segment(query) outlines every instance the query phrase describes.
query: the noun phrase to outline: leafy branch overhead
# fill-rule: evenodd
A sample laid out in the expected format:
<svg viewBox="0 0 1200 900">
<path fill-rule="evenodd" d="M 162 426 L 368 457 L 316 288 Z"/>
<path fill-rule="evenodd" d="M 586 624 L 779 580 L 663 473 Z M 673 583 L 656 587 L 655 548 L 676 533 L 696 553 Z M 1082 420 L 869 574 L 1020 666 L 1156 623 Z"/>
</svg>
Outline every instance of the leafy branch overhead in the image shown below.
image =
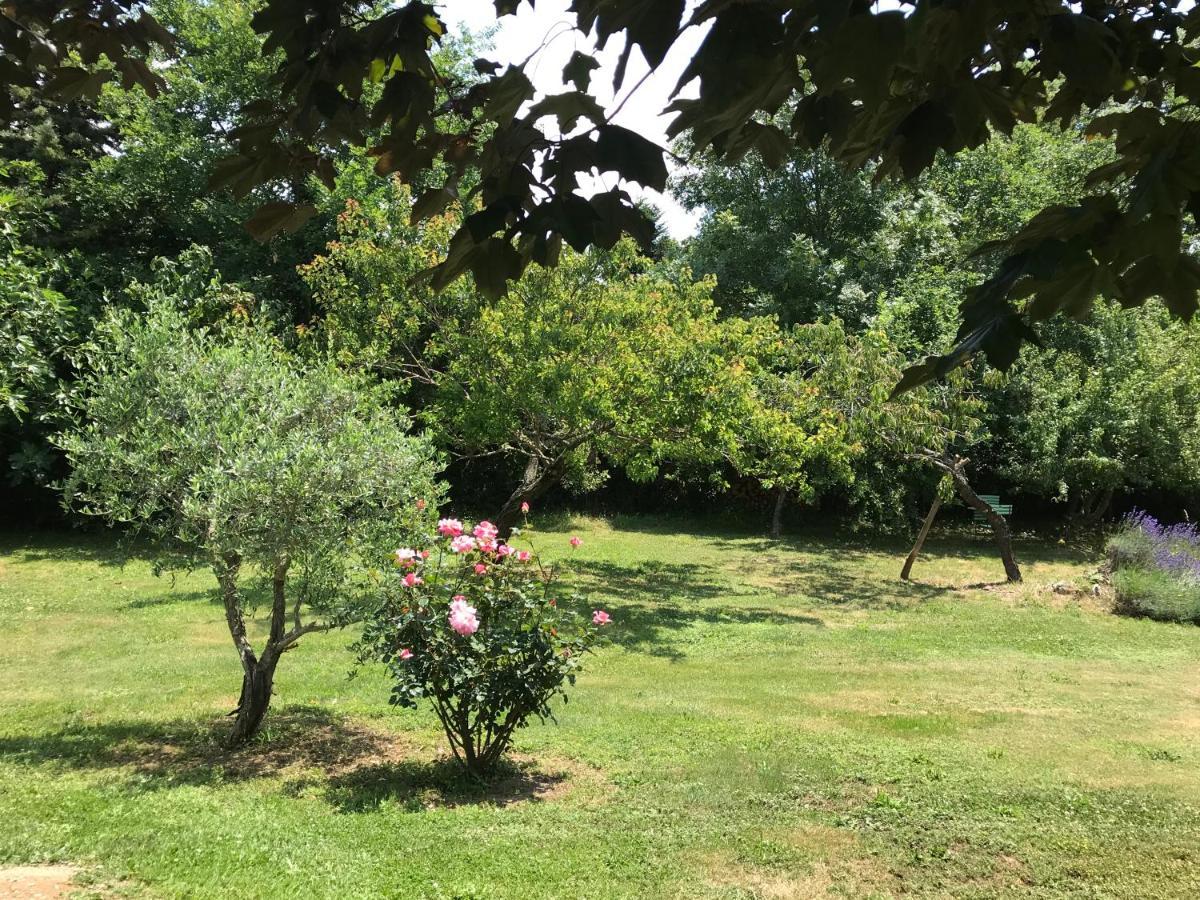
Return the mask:
<svg viewBox="0 0 1200 900">
<path fill-rule="evenodd" d="M 964 298 L 957 347 L 907 371 L 899 390 L 940 377 L 978 350 L 1002 368 L 1010 364 L 1036 324 L 1057 313 L 1083 314 L 1101 294 L 1133 307 L 1157 295 L 1180 317 L 1196 312 L 1200 267 L 1184 236 L 1200 214 L 1200 149 L 1195 112 L 1200 99 L 1200 9 L 1181 2 L 908 2 L 893 10 L 865 0 L 707 1 L 686 10 L 685 0 L 574 0 L 576 23 L 604 43 L 625 36 L 614 80 L 622 83 L 633 48 L 656 68 L 686 28 L 708 29 L 678 85 L 699 84 L 694 96 L 673 100 L 670 136 L 688 136 L 695 151 L 734 161 L 753 150 L 775 165 L 793 148 L 825 147 L 844 164 L 912 178 L 930 166 L 939 152 L 957 153 L 1040 117 L 1067 124 L 1092 116 L 1090 131 L 1115 136 L 1117 159 L 1091 173 L 1092 194 L 1074 205 L 1046 208 L 1009 240 L 980 249 L 996 261 L 994 272 Z M 253 19 L 267 53 L 279 55 L 271 96 L 246 104 L 233 136 L 236 152 L 221 167 L 213 183 L 243 197 L 260 191 L 267 205 L 248 224 L 261 238 L 301 226 L 310 210 L 293 204 L 297 178 L 332 179 L 332 159 L 346 143 L 369 147 L 380 175 L 396 174 L 418 187 L 417 217 L 431 215 L 459 201 L 471 212 L 432 277 L 438 287 L 469 271 L 490 295 L 501 294 L 531 261 L 553 264 L 562 245 L 611 247 L 623 232 L 648 240 L 651 226 L 622 187 L 583 196 L 590 172 L 615 172 L 622 180 L 662 191 L 668 176 L 662 148 L 613 122 L 590 94 L 597 62 L 576 51 L 562 73 L 571 90 L 539 99 L 523 66 L 476 61 L 477 80 L 461 82 L 439 71 L 433 56 L 446 31 L 433 6 L 418 1 L 380 10 L 359 3 L 269 0 Z M 10 3 L 0 15 L 0 68 L 9 86 L 0 98 L 0 121 L 8 113 L 13 90 L 37 88 L 65 99 L 94 93 L 112 73 L 99 61 L 105 56 L 125 81 L 157 90 L 157 79 L 144 62 L 152 44 L 168 45 L 171 37 L 131 2 L 99 0 L 83 8 L 67 3 Z M 498 17 L 516 12 L 520 0 L 496 0 Z"/>
</svg>

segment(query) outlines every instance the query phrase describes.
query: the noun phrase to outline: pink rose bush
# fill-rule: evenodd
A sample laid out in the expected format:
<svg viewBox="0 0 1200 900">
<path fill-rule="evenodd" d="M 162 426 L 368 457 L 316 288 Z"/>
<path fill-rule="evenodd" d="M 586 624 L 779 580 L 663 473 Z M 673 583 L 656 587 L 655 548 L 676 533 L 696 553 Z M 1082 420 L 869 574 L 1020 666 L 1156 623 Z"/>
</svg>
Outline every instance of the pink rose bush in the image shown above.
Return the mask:
<svg viewBox="0 0 1200 900">
<path fill-rule="evenodd" d="M 532 550 L 518 549 L 500 540 L 496 526 L 484 520 L 472 525 L 457 519 L 443 518 L 423 547 L 397 549 L 391 574 L 381 577 L 378 607 L 366 618 L 363 634 L 357 645 L 360 661 L 377 660 L 386 665 L 392 677 L 391 703 L 411 709 L 428 700 L 441 721 L 456 758 L 478 777 L 490 773 L 510 745 L 516 730 L 532 719 L 552 719 L 551 701 L 573 684 L 583 661 L 613 619 L 603 610 L 593 610 L 589 619 Z"/>
</svg>

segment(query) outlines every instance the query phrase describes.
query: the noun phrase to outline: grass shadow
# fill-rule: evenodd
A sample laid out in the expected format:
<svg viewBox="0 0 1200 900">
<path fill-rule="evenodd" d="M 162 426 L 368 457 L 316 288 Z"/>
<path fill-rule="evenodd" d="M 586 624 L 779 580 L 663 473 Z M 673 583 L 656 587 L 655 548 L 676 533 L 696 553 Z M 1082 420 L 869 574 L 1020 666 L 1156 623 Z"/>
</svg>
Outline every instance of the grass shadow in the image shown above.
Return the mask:
<svg viewBox="0 0 1200 900">
<path fill-rule="evenodd" d="M 719 577 L 715 567 L 692 563 L 674 564 L 651 560 L 626 565 L 598 560 L 582 560 L 572 563 L 572 572 L 582 577 L 586 587 L 601 588 L 605 595 L 622 601 L 643 600 L 651 593 L 663 597 L 685 596 L 699 600 L 735 597 L 736 585 Z"/>
<path fill-rule="evenodd" d="M 147 609 L 206 601 L 211 605 L 221 606 L 222 602 L 216 588 L 209 590 L 199 589 L 185 590 L 169 587 L 164 593 L 147 596 L 138 596 L 131 600 L 124 607 L 128 609 Z"/>
<path fill-rule="evenodd" d="M 148 543 L 109 529 L 60 529 L 33 532 L 25 531 L 0 531 L 0 556 L 10 557 L 10 564 L 56 562 L 86 562 L 117 568 L 134 561 L 152 561 L 155 557 L 154 550 Z"/>
<path fill-rule="evenodd" d="M 294 706 L 271 711 L 262 734 L 248 746 L 232 751 L 223 746 L 231 727 L 229 720 L 120 721 L 66 728 L 57 732 L 33 735 L 0 736 L 0 758 L 10 762 L 84 771 L 109 771 L 124 774 L 138 790 L 170 788 L 185 785 L 209 785 L 274 776 L 293 766 L 339 772 L 407 750 L 400 738 L 372 730 L 315 706 Z"/>
<path fill-rule="evenodd" d="M 686 608 L 668 605 L 653 605 L 622 600 L 612 611 L 617 625 L 611 633 L 613 643 L 626 649 L 676 661 L 684 659 L 687 655 L 672 636 L 674 632 L 700 624 L 723 625 L 763 624 L 823 628 L 825 622 L 817 616 L 789 610 L 742 606 Z"/>
<path fill-rule="evenodd" d="M 503 759 L 492 778 L 482 781 L 466 773 L 458 762 L 448 757 L 431 761 L 408 760 L 363 766 L 330 778 L 323 793 L 325 800 L 339 812 L 348 813 L 372 812 L 386 805 L 398 805 L 410 812 L 467 805 L 508 806 L 517 803 L 549 799 L 565 787 L 568 779 L 566 772 L 542 773 L 533 762 Z"/>
<path fill-rule="evenodd" d="M 772 581 L 770 588 L 780 595 L 805 597 L 818 606 L 826 606 L 846 610 L 903 610 L 965 588 L 924 583 L 918 580 L 903 582 L 897 577 L 894 585 L 888 584 L 889 591 L 883 592 L 878 579 L 855 575 L 840 566 L 826 563 L 807 563 Z"/>
<path fill-rule="evenodd" d="M 704 539 L 716 548 L 762 553 L 783 549 L 805 552 L 837 552 L 839 558 L 851 562 L 871 554 L 897 554 L 901 563 L 911 547 L 912 534 L 885 535 L 829 529 L 815 524 L 793 529 L 780 538 L 770 538 L 760 527 L 731 525 L 720 517 L 679 517 L 619 514 L 610 520 L 614 530 L 661 536 L 686 535 Z M 996 555 L 991 531 L 971 524 L 968 520 L 951 519 L 936 526 L 927 543 L 923 558 L 932 560 L 939 556 L 959 558 Z M 1012 542 L 1019 562 L 1040 563 L 1053 562 L 1076 563 L 1089 561 L 1097 553 L 1097 542 L 1091 537 L 1059 543 L 1047 540 L 1039 534 L 1017 531 Z"/>
<path fill-rule="evenodd" d="M 141 792 L 188 786 L 214 786 L 263 779 L 284 778 L 280 791 L 295 798 L 316 787 L 321 797 L 339 812 L 368 812 L 394 802 L 412 811 L 477 804 L 497 806 L 549 799 L 567 787 L 570 771 L 546 771 L 532 759 L 503 759 L 494 777 L 484 782 L 467 774 L 453 758 L 437 755 L 401 735 L 377 731 L 317 706 L 293 706 L 270 712 L 264 731 L 247 746 L 233 751 L 223 746 L 231 725 L 224 720 L 124 721 L 67 728 L 54 733 L 0 737 L 0 760 L 15 764 L 100 773 L 123 782 L 124 789 Z"/>
</svg>

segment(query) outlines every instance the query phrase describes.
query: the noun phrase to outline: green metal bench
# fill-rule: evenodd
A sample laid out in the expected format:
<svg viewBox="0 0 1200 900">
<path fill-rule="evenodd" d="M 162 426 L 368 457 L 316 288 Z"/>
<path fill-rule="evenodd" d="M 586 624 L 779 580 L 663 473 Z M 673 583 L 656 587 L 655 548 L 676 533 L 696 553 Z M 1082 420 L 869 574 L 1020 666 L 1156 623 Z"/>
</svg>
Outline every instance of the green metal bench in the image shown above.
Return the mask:
<svg viewBox="0 0 1200 900">
<path fill-rule="evenodd" d="M 1001 504 L 999 495 L 979 495 L 982 500 L 995 512 L 1002 516 L 1008 516 L 1012 514 L 1014 507 L 1010 504 Z M 975 509 L 973 516 L 973 522 L 986 522 L 987 518 L 985 514 Z"/>
</svg>

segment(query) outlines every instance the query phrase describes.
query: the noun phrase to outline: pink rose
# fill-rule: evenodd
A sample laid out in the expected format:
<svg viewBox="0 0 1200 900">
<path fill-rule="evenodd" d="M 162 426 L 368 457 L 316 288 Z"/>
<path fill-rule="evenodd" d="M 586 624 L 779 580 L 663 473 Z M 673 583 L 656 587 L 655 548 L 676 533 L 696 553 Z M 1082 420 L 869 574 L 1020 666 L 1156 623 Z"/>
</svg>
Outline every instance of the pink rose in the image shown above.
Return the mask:
<svg viewBox="0 0 1200 900">
<path fill-rule="evenodd" d="M 451 627 L 456 633 L 465 636 L 475 633 L 479 627 L 476 608 L 471 606 L 459 595 L 450 603 L 448 620 Z"/>
<path fill-rule="evenodd" d="M 405 660 L 411 659 L 414 655 L 409 648 L 402 648 L 399 653 L 400 659 Z"/>
<path fill-rule="evenodd" d="M 577 536 L 572 536 L 569 542 L 572 547 L 577 548 L 582 545 L 582 540 Z"/>
<path fill-rule="evenodd" d="M 409 571 L 403 578 L 403 582 L 406 587 L 412 588 L 423 583 L 423 579 L 416 575 L 416 573 Z"/>
<path fill-rule="evenodd" d="M 496 553 L 500 558 L 504 558 L 514 553 L 515 552 L 513 548 L 505 544 L 499 544 L 496 548 Z"/>
<path fill-rule="evenodd" d="M 527 514 L 530 510 L 530 504 L 527 502 L 522 502 L 520 508 L 520 509 L 523 514 Z"/>
<path fill-rule="evenodd" d="M 487 573 L 488 569 L 487 565 L 481 563 L 477 563 L 474 567 L 474 571 L 476 575 L 483 575 Z"/>
<path fill-rule="evenodd" d="M 438 521 L 437 529 L 442 536 L 452 537 L 456 537 L 462 534 L 463 530 L 463 525 L 460 520 L 449 518 L 443 518 Z"/>
<path fill-rule="evenodd" d="M 516 557 L 519 562 L 528 562 L 531 558 L 531 554 L 529 551 L 521 550 L 516 552 Z"/>
<path fill-rule="evenodd" d="M 494 540 L 498 534 L 498 530 L 496 526 L 488 521 L 485 520 L 480 522 L 474 527 L 473 532 L 474 536 L 481 540 Z"/>
<path fill-rule="evenodd" d="M 491 553 L 496 551 L 497 547 L 497 543 L 492 538 L 480 538 L 478 544 L 478 549 L 483 552 Z"/>
<path fill-rule="evenodd" d="M 399 548 L 395 550 L 395 560 L 397 565 L 412 565 L 417 555 L 417 551 L 410 548 Z"/>
<path fill-rule="evenodd" d="M 430 551 L 426 549 L 419 552 L 422 559 L 428 559 L 430 555 Z"/>
<path fill-rule="evenodd" d="M 456 553 L 467 553 L 474 549 L 476 544 L 475 539 L 470 536 L 461 534 L 453 538 L 450 545 L 451 550 Z"/>
<path fill-rule="evenodd" d="M 592 621 L 594 625 L 603 626 L 611 623 L 611 617 L 606 611 L 600 610 L 595 610 L 593 613 Z"/>
</svg>

